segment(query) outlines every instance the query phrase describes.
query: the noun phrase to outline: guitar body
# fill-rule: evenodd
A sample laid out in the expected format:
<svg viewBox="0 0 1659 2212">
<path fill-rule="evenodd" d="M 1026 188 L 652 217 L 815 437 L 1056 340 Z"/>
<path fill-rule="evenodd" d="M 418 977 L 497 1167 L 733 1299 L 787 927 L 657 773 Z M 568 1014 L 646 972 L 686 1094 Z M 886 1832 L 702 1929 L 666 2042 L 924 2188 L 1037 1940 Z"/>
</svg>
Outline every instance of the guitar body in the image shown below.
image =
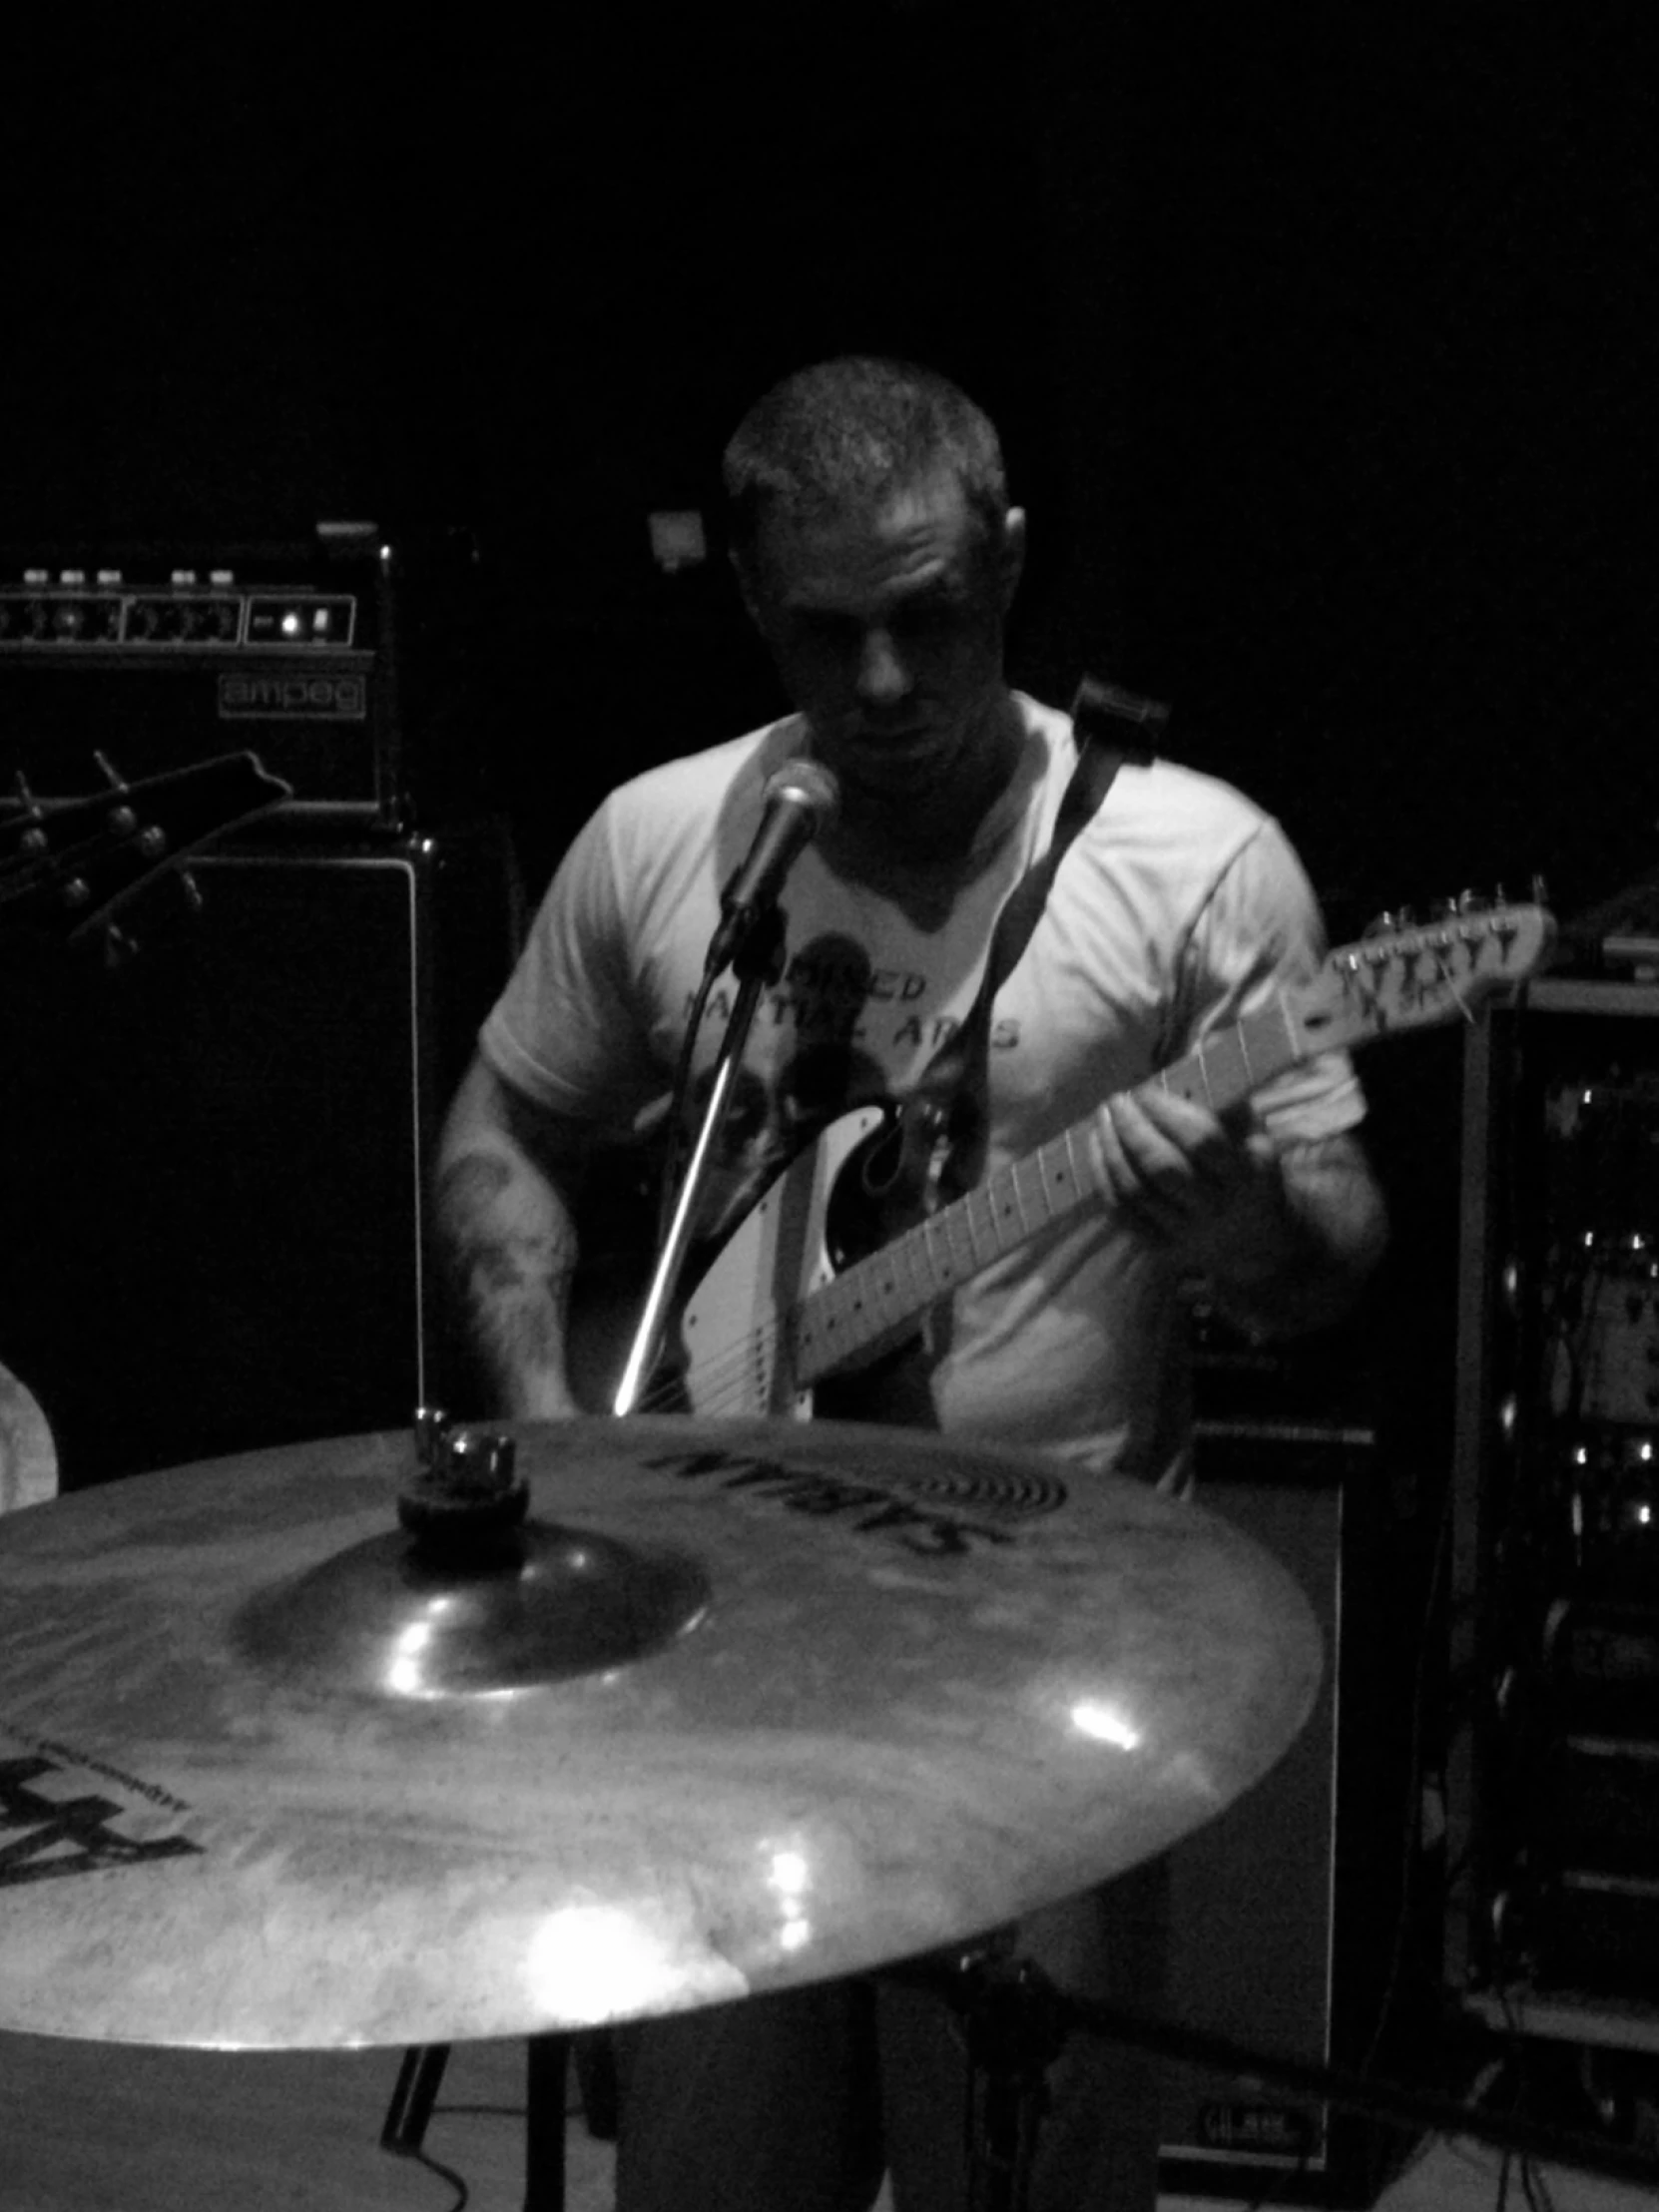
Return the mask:
<svg viewBox="0 0 1659 2212">
<path fill-rule="evenodd" d="M 832 1279 L 837 1269 L 827 1229 L 834 1187 L 851 1154 L 882 1130 L 888 1118 L 882 1107 L 868 1105 L 838 1118 L 779 1176 L 730 1237 L 686 1304 L 681 1326 L 686 1388 L 694 1414 L 726 1418 L 811 1417 L 812 1390 L 797 1380 L 787 1319 L 803 1300 Z"/>
</svg>

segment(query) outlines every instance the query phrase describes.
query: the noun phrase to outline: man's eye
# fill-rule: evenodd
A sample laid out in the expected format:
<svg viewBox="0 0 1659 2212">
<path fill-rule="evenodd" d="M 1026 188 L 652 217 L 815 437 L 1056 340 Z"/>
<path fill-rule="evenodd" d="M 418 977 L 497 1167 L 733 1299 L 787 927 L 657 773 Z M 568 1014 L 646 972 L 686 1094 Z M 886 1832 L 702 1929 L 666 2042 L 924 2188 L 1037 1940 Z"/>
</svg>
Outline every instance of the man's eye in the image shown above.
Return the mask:
<svg viewBox="0 0 1659 2212">
<path fill-rule="evenodd" d="M 828 614 L 801 614 L 794 617 L 794 627 L 798 636 L 809 642 L 824 646 L 846 646 L 857 642 L 858 626 L 846 618 Z"/>
</svg>

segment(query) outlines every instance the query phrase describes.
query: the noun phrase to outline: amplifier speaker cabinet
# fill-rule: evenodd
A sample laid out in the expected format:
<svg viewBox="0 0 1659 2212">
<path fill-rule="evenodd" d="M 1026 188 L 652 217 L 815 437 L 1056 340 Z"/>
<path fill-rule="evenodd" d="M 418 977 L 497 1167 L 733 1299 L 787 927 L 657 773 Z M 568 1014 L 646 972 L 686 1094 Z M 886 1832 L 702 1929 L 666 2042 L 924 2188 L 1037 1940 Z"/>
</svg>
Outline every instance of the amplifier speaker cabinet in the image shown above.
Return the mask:
<svg viewBox="0 0 1659 2212">
<path fill-rule="evenodd" d="M 399 1424 L 437 1387 L 423 1182 L 435 1124 L 514 950 L 519 916 L 506 838 L 495 826 L 378 842 L 315 842 L 281 824 L 195 861 L 203 908 L 191 914 L 177 882 L 157 882 L 130 915 L 140 951 L 111 972 L 90 956 L 10 966 L 6 979 L 7 1072 L 0 1097 L 0 1356 L 43 1405 L 66 1488 L 198 1457 Z"/>
<path fill-rule="evenodd" d="M 1240 1527 L 1291 1572 L 1308 1596 L 1328 1647 L 1325 1681 L 1310 1723 L 1282 1761 L 1255 1789 L 1178 1847 L 1173 1858 L 1172 1939 L 1166 2011 L 1173 2024 L 1222 2036 L 1238 2047 L 1351 2070 L 1366 2060 L 1384 2010 L 1402 1912 L 1405 1824 L 1414 1816 L 1409 1769 L 1411 1666 L 1395 1649 L 1407 1644 L 1408 1590 L 1386 1564 L 1384 1482 L 1374 1443 L 1366 1430 L 1200 1423 L 1198 1465 L 1200 1502 Z M 1162 2175 L 1165 2192 L 1334 2205 L 1371 2204 L 1386 2149 L 1376 2129 L 1318 2098 L 1172 2061 L 1166 2068 Z"/>
</svg>

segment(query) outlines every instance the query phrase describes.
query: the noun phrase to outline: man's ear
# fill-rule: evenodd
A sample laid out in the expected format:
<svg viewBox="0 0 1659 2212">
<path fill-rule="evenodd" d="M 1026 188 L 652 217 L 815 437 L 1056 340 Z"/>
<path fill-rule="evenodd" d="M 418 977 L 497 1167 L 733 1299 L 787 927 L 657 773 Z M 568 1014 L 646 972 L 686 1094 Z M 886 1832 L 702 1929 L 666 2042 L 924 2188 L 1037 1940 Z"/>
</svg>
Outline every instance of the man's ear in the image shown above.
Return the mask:
<svg viewBox="0 0 1659 2212">
<path fill-rule="evenodd" d="M 998 551 L 999 595 L 1002 612 L 1006 614 L 1015 596 L 1023 571 L 1026 546 L 1026 518 L 1024 509 L 1015 507 L 1008 510 L 1004 520 L 1002 543 Z"/>
<path fill-rule="evenodd" d="M 730 548 L 728 556 L 741 599 L 752 623 L 764 634 L 765 628 L 757 582 L 751 564 L 737 548 Z"/>
</svg>

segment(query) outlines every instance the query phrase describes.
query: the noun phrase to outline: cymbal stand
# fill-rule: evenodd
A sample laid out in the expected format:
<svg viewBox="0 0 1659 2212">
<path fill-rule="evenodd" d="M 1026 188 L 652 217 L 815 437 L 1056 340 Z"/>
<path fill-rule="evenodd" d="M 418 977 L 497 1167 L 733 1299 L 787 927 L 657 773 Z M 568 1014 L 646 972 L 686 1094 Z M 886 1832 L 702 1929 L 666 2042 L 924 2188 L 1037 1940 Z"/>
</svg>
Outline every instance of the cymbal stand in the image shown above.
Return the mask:
<svg viewBox="0 0 1659 2212">
<path fill-rule="evenodd" d="M 527 2038 L 526 2180 L 523 2212 L 564 2212 L 566 2200 L 565 2135 L 565 2095 L 571 2036 L 563 2032 L 545 2032 Z M 396 2155 L 419 2156 L 451 2048 L 447 2043 L 406 2049 L 380 2135 L 381 2146 Z"/>
<path fill-rule="evenodd" d="M 1047 2070 L 1063 2046 L 1066 2030 L 1061 1997 L 1052 1983 L 1029 1961 L 991 1951 L 967 1952 L 953 1967 L 954 1979 L 946 1992 L 962 2023 L 971 2065 L 966 2113 L 969 2190 L 966 2212 L 1025 2212 L 1041 2121 L 1048 2108 Z"/>
<path fill-rule="evenodd" d="M 969 2189 L 964 2212 L 1025 2212 L 1041 2121 L 1048 2107 L 1047 2070 L 1062 2048 L 1068 2028 L 1067 2001 L 1039 1967 L 998 1947 L 974 1947 L 956 1955 L 921 1958 L 880 1970 L 877 1978 L 902 1983 L 942 1999 L 958 2017 L 971 2065 L 964 2117 Z"/>
</svg>

